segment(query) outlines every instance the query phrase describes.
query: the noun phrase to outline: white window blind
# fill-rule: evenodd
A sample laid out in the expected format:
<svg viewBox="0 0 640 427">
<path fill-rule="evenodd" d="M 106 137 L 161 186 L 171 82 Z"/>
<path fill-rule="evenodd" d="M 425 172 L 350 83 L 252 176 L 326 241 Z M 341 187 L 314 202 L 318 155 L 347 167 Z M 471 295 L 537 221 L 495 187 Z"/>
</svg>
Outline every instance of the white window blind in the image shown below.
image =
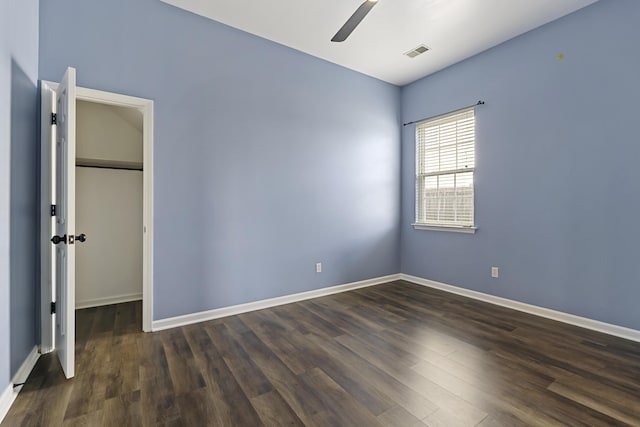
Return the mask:
<svg viewBox="0 0 640 427">
<path fill-rule="evenodd" d="M 475 160 L 475 123 L 474 108 L 419 123 L 416 127 L 416 225 L 448 227 L 474 227 L 474 182 Z"/>
</svg>

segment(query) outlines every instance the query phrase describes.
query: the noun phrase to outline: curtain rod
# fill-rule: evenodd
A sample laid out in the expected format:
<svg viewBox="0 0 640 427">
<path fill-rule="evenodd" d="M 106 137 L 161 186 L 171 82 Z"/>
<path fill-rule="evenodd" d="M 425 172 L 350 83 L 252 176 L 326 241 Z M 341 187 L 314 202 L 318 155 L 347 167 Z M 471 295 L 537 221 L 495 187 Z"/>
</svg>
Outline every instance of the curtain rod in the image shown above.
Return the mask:
<svg viewBox="0 0 640 427">
<path fill-rule="evenodd" d="M 485 104 L 485 102 L 481 100 L 480 100 L 475 104 L 471 105 L 454 110 L 444 113 L 432 116 L 417 120 L 402 124 L 405 126 L 413 124 L 427 120 L 450 114 L 469 109 L 473 107 L 479 106 Z"/>
</svg>

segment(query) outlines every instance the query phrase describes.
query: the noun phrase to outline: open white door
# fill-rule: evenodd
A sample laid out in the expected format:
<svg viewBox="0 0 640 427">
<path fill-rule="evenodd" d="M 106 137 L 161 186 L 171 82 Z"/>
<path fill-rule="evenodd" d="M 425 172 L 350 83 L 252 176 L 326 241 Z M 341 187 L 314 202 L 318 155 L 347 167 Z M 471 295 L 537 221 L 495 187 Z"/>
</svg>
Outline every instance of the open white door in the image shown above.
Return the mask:
<svg viewBox="0 0 640 427">
<path fill-rule="evenodd" d="M 51 239 L 55 245 L 56 285 L 55 308 L 56 314 L 55 345 L 61 365 L 66 377 L 70 378 L 74 376 L 75 352 L 75 229 L 75 173 L 76 139 L 76 69 L 68 68 L 56 91 L 56 174 L 55 180 L 56 196 L 56 207 L 55 236 Z"/>
<path fill-rule="evenodd" d="M 49 311 L 50 304 L 54 300 L 52 286 L 54 282 L 53 271 L 53 262 L 54 246 L 50 240 L 54 233 L 53 220 L 49 213 L 54 202 L 52 186 L 55 181 L 53 164 L 56 143 L 55 138 L 54 127 L 51 121 L 51 117 L 55 110 L 56 94 L 47 82 L 41 81 L 41 178 L 41 237 L 40 252 L 41 290 L 41 341 L 40 352 L 44 354 L 53 351 L 53 318 Z"/>
</svg>

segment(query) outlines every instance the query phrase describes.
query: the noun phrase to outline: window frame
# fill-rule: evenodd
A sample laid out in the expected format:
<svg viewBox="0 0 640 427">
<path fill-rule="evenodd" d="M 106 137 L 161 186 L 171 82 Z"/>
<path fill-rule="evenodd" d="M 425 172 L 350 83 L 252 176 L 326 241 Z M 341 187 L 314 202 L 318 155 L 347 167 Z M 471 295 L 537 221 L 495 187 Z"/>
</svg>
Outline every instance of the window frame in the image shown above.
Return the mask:
<svg viewBox="0 0 640 427">
<path fill-rule="evenodd" d="M 415 180 L 414 184 L 415 188 L 415 213 L 413 227 L 420 230 L 445 231 L 472 234 L 476 232 L 475 195 L 476 148 L 477 137 L 476 133 L 475 110 L 474 106 L 452 112 L 436 116 L 416 123 L 415 130 Z M 450 118 L 450 123 L 456 122 L 461 120 L 461 116 L 470 112 L 473 112 L 473 167 L 460 168 L 440 170 L 433 172 L 424 172 L 420 171 L 420 161 L 422 157 L 422 151 L 420 145 L 420 131 L 425 128 L 428 128 L 430 123 L 443 122 L 439 126 L 447 124 L 446 120 Z M 434 176 L 439 177 L 464 173 L 471 173 L 473 197 L 472 202 L 472 225 L 465 224 L 426 222 L 419 222 L 421 212 L 420 208 L 425 202 L 425 191 L 420 192 L 422 185 L 420 184 L 425 178 Z M 456 137 L 456 147 L 460 143 Z"/>
</svg>

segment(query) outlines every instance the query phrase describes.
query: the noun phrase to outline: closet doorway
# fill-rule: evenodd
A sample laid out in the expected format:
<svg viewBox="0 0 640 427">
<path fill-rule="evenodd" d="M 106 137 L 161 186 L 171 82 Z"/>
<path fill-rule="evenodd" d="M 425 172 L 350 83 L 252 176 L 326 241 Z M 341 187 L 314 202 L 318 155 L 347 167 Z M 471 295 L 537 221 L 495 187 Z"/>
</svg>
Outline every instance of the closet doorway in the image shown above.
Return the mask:
<svg viewBox="0 0 640 427">
<path fill-rule="evenodd" d="M 68 356 L 62 364 L 68 379 L 74 375 L 73 353 L 75 322 L 73 313 L 76 309 L 106 305 L 142 299 L 140 328 L 144 331 L 152 331 L 153 307 L 153 170 L 153 101 L 146 99 L 86 88 L 67 85 L 66 77 L 71 72 L 75 83 L 75 69 L 68 68 L 65 77 L 65 85 L 41 80 L 41 135 L 42 139 L 41 166 L 42 211 L 48 213 L 41 216 L 41 352 L 45 353 L 62 346 Z M 73 205 L 74 217 L 69 220 L 70 228 L 76 231 L 77 246 L 69 241 L 70 248 L 77 247 L 72 253 L 75 264 L 72 280 L 59 281 L 56 271 L 55 243 L 52 237 L 61 218 L 56 203 L 64 203 L 65 199 L 57 200 L 56 175 L 65 170 L 70 176 L 68 183 L 75 183 L 67 192 L 74 192 Z M 67 164 L 60 163 L 56 143 L 61 117 L 55 122 L 61 92 L 74 100 L 68 110 L 62 112 L 73 132 L 68 141 L 74 153 Z M 58 316 L 67 320 L 69 337 L 62 345 L 55 341 L 63 320 L 55 320 Z M 56 282 L 66 283 L 67 293 L 57 302 Z M 79 239 L 83 232 L 87 239 Z"/>
<path fill-rule="evenodd" d="M 89 237 L 76 251 L 76 279 L 75 308 L 79 309 L 142 300 L 143 232 L 143 112 L 133 108 L 76 100 L 76 229 Z"/>
</svg>

